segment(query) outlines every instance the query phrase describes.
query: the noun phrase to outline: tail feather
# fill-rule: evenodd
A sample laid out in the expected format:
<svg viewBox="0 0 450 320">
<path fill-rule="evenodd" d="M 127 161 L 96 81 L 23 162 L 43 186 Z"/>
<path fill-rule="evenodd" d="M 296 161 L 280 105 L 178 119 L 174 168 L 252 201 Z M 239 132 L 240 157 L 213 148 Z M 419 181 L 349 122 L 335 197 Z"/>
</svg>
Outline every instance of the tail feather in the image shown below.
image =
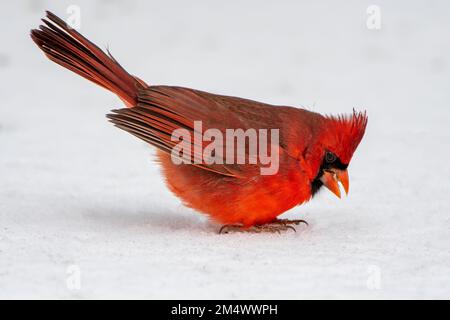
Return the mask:
<svg viewBox="0 0 450 320">
<path fill-rule="evenodd" d="M 102 87 L 115 93 L 130 107 L 137 105 L 137 96 L 138 90 L 147 86 L 143 81 L 132 76 L 116 61 L 108 51 L 106 53 L 79 33 L 70 27 L 61 19 L 47 10 L 46 19 L 41 19 L 45 25 L 31 31 L 31 36 L 33 40 L 46 55 L 49 59 L 91 81 Z"/>
</svg>

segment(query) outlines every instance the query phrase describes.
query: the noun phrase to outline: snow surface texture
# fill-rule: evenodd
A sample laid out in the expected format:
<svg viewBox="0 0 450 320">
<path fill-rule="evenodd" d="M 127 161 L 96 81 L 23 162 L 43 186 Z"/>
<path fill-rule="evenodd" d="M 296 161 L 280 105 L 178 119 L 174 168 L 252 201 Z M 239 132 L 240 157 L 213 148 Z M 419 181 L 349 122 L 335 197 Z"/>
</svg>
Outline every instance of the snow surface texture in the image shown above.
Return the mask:
<svg viewBox="0 0 450 320">
<path fill-rule="evenodd" d="M 0 71 L 0 298 L 279 298 L 290 299 L 317 298 L 450 298 L 450 206 L 449 202 L 450 28 L 449 1 L 375 1 L 381 10 L 381 30 L 368 30 L 366 9 L 373 1 L 317 1 L 313 3 L 288 2 L 178 1 L 27 1 L 4 2 L 0 11 L 1 36 Z M 311 226 L 298 228 L 298 233 L 217 235 L 218 226 L 183 206 L 165 187 L 153 158 L 154 150 L 128 134 L 111 126 L 103 117 L 110 109 L 122 106 L 118 98 L 46 60 L 29 38 L 29 29 L 36 27 L 46 8 L 65 18 L 67 6 L 75 3 L 81 7 L 81 32 L 101 47 L 110 49 L 123 66 L 149 83 L 178 85 L 277 104 L 302 106 L 323 113 L 351 112 L 352 108 L 367 109 L 369 117 L 368 131 L 349 168 L 351 182 L 350 195 L 341 201 L 325 189 L 311 203 L 295 208 L 282 217 L 307 219 Z"/>
</svg>

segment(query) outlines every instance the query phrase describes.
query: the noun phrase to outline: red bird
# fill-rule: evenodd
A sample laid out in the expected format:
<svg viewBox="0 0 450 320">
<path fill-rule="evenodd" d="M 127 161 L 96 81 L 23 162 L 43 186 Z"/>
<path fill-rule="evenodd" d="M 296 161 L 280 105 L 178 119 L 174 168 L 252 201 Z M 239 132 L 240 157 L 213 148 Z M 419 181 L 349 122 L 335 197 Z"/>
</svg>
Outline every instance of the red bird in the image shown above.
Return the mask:
<svg viewBox="0 0 450 320">
<path fill-rule="evenodd" d="M 339 181 L 347 194 L 349 186 L 347 167 L 364 134 L 368 120 L 365 112 L 344 116 L 324 116 L 304 109 L 272 105 L 235 97 L 218 95 L 181 87 L 148 85 L 140 79 L 129 74 L 110 54 L 104 52 L 51 12 L 47 12 L 47 18 L 39 28 L 31 31 L 31 37 L 49 59 L 116 94 L 128 108 L 116 110 L 107 116 L 113 124 L 158 148 L 157 154 L 169 189 L 182 200 L 185 205 L 205 214 L 225 226 L 221 230 L 234 230 L 277 231 L 290 229 L 293 223 L 297 224 L 303 220 L 282 220 L 277 218 L 280 214 L 311 199 L 323 185 L 340 197 Z M 227 128 L 256 129 L 279 129 L 279 141 L 275 149 L 278 154 L 279 168 L 275 174 L 263 175 L 260 171 L 262 164 L 208 163 L 174 164 L 171 154 L 176 143 L 171 139 L 174 130 L 181 128 L 194 134 L 194 121 L 202 121 L 203 132 L 212 127 L 224 133 Z M 195 157 L 194 152 L 188 157 Z"/>
</svg>

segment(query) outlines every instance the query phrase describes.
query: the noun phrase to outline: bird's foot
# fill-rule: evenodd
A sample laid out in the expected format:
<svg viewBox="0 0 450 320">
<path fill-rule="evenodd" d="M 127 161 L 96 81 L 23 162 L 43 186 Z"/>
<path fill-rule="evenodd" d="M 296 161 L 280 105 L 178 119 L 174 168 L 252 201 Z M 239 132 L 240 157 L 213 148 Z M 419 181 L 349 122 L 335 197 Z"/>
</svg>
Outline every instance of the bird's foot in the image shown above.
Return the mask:
<svg viewBox="0 0 450 320">
<path fill-rule="evenodd" d="M 264 232 L 275 233 L 281 234 L 281 232 L 292 230 L 292 231 L 296 232 L 296 229 L 292 226 L 287 224 L 269 223 L 268 224 L 258 225 L 253 226 L 252 228 L 254 228 L 253 232 L 260 233 Z"/>
<path fill-rule="evenodd" d="M 306 225 L 307 226 L 309 226 L 308 222 L 306 220 L 298 219 L 294 220 L 284 219 L 277 219 L 270 223 L 273 224 L 290 225 L 294 224 L 295 225 L 299 225 L 302 223 Z"/>
<path fill-rule="evenodd" d="M 249 227 L 245 227 L 241 224 L 231 224 L 222 226 L 219 231 L 219 234 L 225 233 L 236 232 L 247 232 L 260 233 L 264 232 L 277 233 L 281 234 L 282 231 L 287 231 L 291 230 L 295 232 L 297 231 L 291 224 L 298 225 L 301 223 L 308 224 L 305 220 L 293 220 L 281 219 L 277 219 L 270 223 L 260 225 L 256 225 Z"/>
</svg>

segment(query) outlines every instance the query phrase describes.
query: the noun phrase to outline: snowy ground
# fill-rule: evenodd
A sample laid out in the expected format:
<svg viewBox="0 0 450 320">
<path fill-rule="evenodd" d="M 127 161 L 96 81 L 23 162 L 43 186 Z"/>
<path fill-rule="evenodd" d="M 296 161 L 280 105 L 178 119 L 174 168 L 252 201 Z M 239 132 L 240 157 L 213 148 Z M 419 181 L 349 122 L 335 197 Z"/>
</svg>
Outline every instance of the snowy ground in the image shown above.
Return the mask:
<svg viewBox="0 0 450 320">
<path fill-rule="evenodd" d="M 2 2 L 0 13 L 0 219 L 0 298 L 302 298 L 450 298 L 450 165 L 449 137 L 450 95 L 450 5 L 448 1 L 345 1 L 345 5 L 332 1 L 248 2 L 134 1 L 28 1 Z M 68 4 L 78 4 L 82 10 L 81 31 L 102 47 L 109 46 L 113 54 L 129 71 L 154 84 L 174 84 L 280 104 L 303 106 L 324 113 L 351 112 L 352 107 L 368 109 L 369 129 L 350 166 L 351 186 L 350 196 L 340 201 L 325 190 L 312 202 L 289 212 L 286 217 L 306 218 L 311 227 L 298 229 L 298 233 L 217 235 L 218 227 L 184 206 L 164 188 L 157 165 L 152 162 L 153 150 L 129 135 L 109 125 L 103 115 L 121 104 L 115 97 L 45 60 L 28 36 L 29 29 L 37 26 L 45 8 L 64 17 Z M 366 8 L 375 2 L 381 9 L 381 31 L 366 28 Z M 81 287 L 76 290 L 78 276 Z"/>
</svg>

